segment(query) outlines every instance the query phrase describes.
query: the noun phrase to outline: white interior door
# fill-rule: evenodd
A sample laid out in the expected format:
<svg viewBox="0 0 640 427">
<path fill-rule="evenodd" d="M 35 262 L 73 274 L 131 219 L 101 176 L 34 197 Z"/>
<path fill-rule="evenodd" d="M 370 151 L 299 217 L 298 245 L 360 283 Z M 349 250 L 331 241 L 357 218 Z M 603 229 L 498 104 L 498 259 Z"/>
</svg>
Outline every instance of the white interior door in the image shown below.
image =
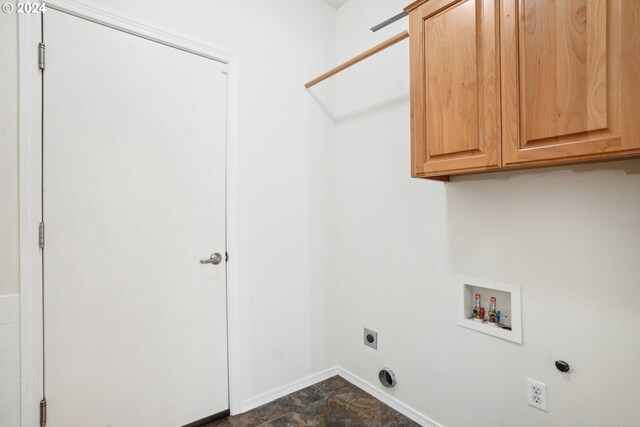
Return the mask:
<svg viewBox="0 0 640 427">
<path fill-rule="evenodd" d="M 44 85 L 43 203 L 46 238 L 44 257 L 45 390 L 49 427 L 107 427 L 182 426 L 228 409 L 225 241 L 226 76 L 221 63 L 50 9 L 44 17 L 44 40 L 47 52 Z M 216 252 L 223 256 L 219 265 L 198 263 Z"/>
</svg>

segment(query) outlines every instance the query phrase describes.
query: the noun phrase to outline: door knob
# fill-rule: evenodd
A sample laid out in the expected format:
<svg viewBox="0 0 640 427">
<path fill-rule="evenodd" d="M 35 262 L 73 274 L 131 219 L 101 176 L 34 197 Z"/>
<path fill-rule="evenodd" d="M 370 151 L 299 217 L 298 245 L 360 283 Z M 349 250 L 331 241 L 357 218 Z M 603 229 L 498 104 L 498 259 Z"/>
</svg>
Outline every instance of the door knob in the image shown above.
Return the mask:
<svg viewBox="0 0 640 427">
<path fill-rule="evenodd" d="M 206 259 L 200 260 L 201 265 L 202 264 L 212 264 L 217 265 L 221 263 L 222 259 L 222 257 L 220 253 L 215 253 L 211 255 L 209 259 Z"/>
</svg>

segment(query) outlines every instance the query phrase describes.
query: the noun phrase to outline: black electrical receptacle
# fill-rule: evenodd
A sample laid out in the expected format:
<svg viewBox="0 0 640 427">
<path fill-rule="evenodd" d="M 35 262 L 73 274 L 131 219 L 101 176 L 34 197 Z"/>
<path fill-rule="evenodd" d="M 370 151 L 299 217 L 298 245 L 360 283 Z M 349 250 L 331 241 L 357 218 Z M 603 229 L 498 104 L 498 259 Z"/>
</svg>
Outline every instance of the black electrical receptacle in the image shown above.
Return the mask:
<svg viewBox="0 0 640 427">
<path fill-rule="evenodd" d="M 364 344 L 374 349 L 377 349 L 378 340 L 377 336 L 377 332 L 371 330 L 367 328 L 364 328 Z"/>
<path fill-rule="evenodd" d="M 559 359 L 555 361 L 555 366 L 559 371 L 563 373 L 567 373 L 571 371 L 571 368 L 568 362 Z"/>
</svg>

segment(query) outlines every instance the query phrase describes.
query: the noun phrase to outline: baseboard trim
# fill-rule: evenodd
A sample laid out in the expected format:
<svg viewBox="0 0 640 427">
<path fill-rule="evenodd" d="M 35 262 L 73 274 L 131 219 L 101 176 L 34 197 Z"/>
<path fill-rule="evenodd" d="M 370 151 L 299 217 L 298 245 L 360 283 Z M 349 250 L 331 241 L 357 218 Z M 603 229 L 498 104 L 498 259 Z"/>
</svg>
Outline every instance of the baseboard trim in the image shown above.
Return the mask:
<svg viewBox="0 0 640 427">
<path fill-rule="evenodd" d="M 361 378 L 342 368 L 337 366 L 325 370 L 257 396 L 243 401 L 241 411 L 236 413 L 232 413 L 232 415 L 246 412 L 297 391 L 337 375 L 368 393 L 410 419 L 419 424 L 426 427 L 443 427 L 443 426 L 416 410 L 400 401 L 394 397 L 390 396 Z"/>
<path fill-rule="evenodd" d="M 219 419 L 228 417 L 230 415 L 230 411 L 228 409 L 209 416 L 196 421 L 190 423 L 182 427 L 201 427 L 211 423 L 212 422 Z"/>
<path fill-rule="evenodd" d="M 361 378 L 342 368 L 338 367 L 336 370 L 338 375 L 394 409 L 420 425 L 428 427 L 443 427 L 443 426 L 421 413 L 397 399 L 385 393 Z"/>
<path fill-rule="evenodd" d="M 338 367 L 333 367 L 317 373 L 293 382 L 270 391 L 248 399 L 243 401 L 241 411 L 231 414 L 243 413 L 287 395 L 307 387 L 336 375 L 338 375 Z"/>
</svg>

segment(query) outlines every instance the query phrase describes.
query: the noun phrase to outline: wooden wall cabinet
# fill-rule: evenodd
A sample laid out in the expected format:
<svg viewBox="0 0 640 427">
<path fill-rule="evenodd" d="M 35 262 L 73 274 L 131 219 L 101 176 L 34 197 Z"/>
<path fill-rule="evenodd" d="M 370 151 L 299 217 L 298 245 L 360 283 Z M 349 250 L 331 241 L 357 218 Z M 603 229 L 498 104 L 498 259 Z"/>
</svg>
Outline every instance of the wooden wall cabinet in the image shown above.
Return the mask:
<svg viewBox="0 0 640 427">
<path fill-rule="evenodd" d="M 499 168 L 501 164 L 500 125 L 500 101 L 499 22 L 495 0 L 431 0 L 414 3 L 406 9 L 410 14 L 411 102 L 412 114 L 412 176 L 434 176 Z"/>
<path fill-rule="evenodd" d="M 640 156 L 640 0 L 419 0 L 407 7 L 410 17 L 412 160 L 412 177 L 435 177 L 500 169 L 542 166 L 623 157 Z"/>
</svg>

